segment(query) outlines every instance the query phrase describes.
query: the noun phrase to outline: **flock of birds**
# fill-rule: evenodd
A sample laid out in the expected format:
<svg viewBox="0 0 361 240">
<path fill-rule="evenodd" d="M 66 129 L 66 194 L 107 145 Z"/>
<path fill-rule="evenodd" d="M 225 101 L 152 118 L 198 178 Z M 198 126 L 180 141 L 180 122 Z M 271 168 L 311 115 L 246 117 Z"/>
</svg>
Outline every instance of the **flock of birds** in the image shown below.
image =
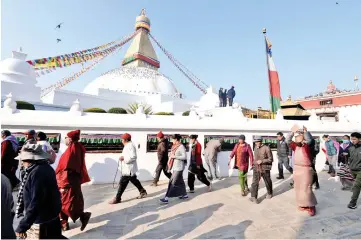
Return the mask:
<svg viewBox="0 0 361 240">
<path fill-rule="evenodd" d="M 55 27 L 55 30 L 59 29 L 60 31 L 60 29 L 64 23 L 63 22 L 59 24 Z M 57 43 L 58 43 L 62 41 L 60 38 L 58 38 L 56 39 Z"/>
</svg>

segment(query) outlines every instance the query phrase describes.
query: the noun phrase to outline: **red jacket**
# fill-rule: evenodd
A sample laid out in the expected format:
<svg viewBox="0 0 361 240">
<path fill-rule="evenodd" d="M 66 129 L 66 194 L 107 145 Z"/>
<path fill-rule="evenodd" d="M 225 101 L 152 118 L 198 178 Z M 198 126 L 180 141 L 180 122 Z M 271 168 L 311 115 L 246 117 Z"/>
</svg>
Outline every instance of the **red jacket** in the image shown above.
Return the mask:
<svg viewBox="0 0 361 240">
<path fill-rule="evenodd" d="M 241 159 L 237 156 L 237 149 L 239 145 L 239 143 L 237 143 L 234 148 L 230 156 L 230 158 L 236 157 L 235 158 L 235 165 L 234 167 L 239 169 L 241 171 L 248 171 L 249 165 L 249 161 L 252 167 L 253 165 L 254 159 L 252 150 L 250 145 L 246 143 L 245 144 L 242 154 Z"/>
<path fill-rule="evenodd" d="M 202 147 L 200 143 L 198 142 L 194 145 L 192 145 L 191 156 L 191 163 L 194 163 L 194 161 L 197 166 L 203 165 L 202 164 L 202 156 L 201 158 Z"/>
</svg>

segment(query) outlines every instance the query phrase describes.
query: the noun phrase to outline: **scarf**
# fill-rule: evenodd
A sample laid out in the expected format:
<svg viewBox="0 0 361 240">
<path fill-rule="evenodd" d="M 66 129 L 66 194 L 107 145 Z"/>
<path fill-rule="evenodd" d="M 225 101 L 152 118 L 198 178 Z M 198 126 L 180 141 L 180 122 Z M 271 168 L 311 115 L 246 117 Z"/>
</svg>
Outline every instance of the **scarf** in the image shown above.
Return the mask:
<svg viewBox="0 0 361 240">
<path fill-rule="evenodd" d="M 36 164 L 33 164 L 31 165 L 25 169 L 24 168 L 25 174 L 22 180 L 21 185 L 19 189 L 17 204 L 16 209 L 16 214 L 17 218 L 18 218 L 25 215 L 23 214 L 24 208 L 23 191 L 23 190 L 29 175 L 31 171 L 35 168 Z"/>
<path fill-rule="evenodd" d="M 178 148 L 181 144 L 181 143 L 177 144 L 173 144 L 171 148 L 171 155 L 175 155 L 175 153 Z M 169 171 L 172 169 L 174 162 L 174 158 L 170 158 L 168 163 L 168 167 Z"/>
<path fill-rule="evenodd" d="M 19 147 L 17 139 L 13 136 L 12 135 L 7 137 L 3 140 L 5 141 L 7 140 L 11 142 L 12 146 L 12 147 L 17 154 L 18 150 Z"/>
</svg>

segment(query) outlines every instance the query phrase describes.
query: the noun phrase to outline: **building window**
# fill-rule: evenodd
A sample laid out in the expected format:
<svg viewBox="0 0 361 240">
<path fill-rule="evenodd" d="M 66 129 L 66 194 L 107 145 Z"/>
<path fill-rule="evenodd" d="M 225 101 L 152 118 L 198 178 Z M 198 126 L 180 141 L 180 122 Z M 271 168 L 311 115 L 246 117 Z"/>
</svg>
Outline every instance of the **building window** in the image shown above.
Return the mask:
<svg viewBox="0 0 361 240">
<path fill-rule="evenodd" d="M 328 99 L 330 100 L 324 100 L 320 101 L 320 104 L 321 106 L 326 105 L 332 105 L 333 103 L 332 99 Z"/>
<path fill-rule="evenodd" d="M 157 134 L 148 134 L 147 137 L 147 152 L 157 152 L 158 143 L 159 143 L 157 138 L 156 135 Z M 186 149 L 186 151 L 189 151 L 189 135 L 181 135 L 182 137 L 181 142 L 184 146 Z M 168 151 L 169 153 L 173 144 L 170 138 L 170 135 L 165 135 L 165 138 L 167 138 L 169 143 L 169 147 Z"/>
<path fill-rule="evenodd" d="M 85 148 L 87 153 L 121 153 L 124 147 L 121 140 L 121 134 L 82 134 L 81 136 L 80 143 L 82 143 Z"/>
<path fill-rule="evenodd" d="M 204 148 L 206 148 L 207 144 L 210 140 L 218 140 L 222 138 L 224 139 L 224 141 L 221 146 L 221 151 L 233 151 L 234 146 L 239 142 L 239 136 L 237 136 L 231 135 L 233 136 L 225 135 L 205 135 L 204 138 Z"/>
</svg>

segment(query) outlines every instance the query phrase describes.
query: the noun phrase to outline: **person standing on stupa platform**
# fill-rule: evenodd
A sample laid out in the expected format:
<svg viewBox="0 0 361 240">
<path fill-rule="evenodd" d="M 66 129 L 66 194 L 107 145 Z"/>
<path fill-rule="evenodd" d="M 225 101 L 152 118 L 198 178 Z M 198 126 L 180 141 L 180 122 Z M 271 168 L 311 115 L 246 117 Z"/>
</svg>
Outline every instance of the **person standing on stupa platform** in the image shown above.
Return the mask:
<svg viewBox="0 0 361 240">
<path fill-rule="evenodd" d="M 7 130 L 3 130 L 1 133 L 2 142 L 1 143 L 1 173 L 5 175 L 9 180 L 11 184 L 13 190 L 20 182 L 20 181 L 16 176 L 16 171 L 18 167 L 18 161 L 14 159 L 17 157 L 18 153 L 19 147 L 18 143 L 16 139 L 12 134 L 11 136 L 11 132 Z"/>
<path fill-rule="evenodd" d="M 359 197 L 361 190 L 361 133 L 355 132 L 351 134 L 351 140 L 353 145 L 349 148 L 349 154 L 350 152 L 349 161 L 349 167 L 355 180 L 354 184 L 352 188 L 353 193 L 351 199 L 350 203 L 348 204 L 348 208 L 352 209 L 356 209 L 357 207 L 357 201 Z"/>
<path fill-rule="evenodd" d="M 220 101 L 219 107 L 223 107 L 223 88 L 220 88 L 219 91 L 219 95 L 218 93 L 219 97 L 219 103 Z"/>
<path fill-rule="evenodd" d="M 169 146 L 168 139 L 165 138 L 163 133 L 161 131 L 157 134 L 157 138 L 159 143 L 157 149 L 158 164 L 156 169 L 155 172 L 155 176 L 153 182 L 151 186 L 157 186 L 162 171 L 169 179 L 171 178 L 171 174 L 172 173 L 168 172 L 168 165 L 167 167 L 168 161 L 168 152 Z"/>
<path fill-rule="evenodd" d="M 194 188 L 195 176 L 197 176 L 197 179 L 207 186 L 208 186 L 208 190 L 211 191 L 212 189 L 212 185 L 208 180 L 204 172 L 208 172 L 204 169 L 202 162 L 202 153 L 201 155 L 202 148 L 201 144 L 197 141 L 198 135 L 190 135 L 191 151 L 190 158 L 190 162 L 188 170 L 188 184 L 190 191 L 190 193 L 194 193 Z"/>
<path fill-rule="evenodd" d="M 316 209 L 317 201 L 312 189 L 313 180 L 314 176 L 314 169 L 312 165 L 313 158 L 312 153 L 312 141 L 313 139 L 310 133 L 305 126 L 300 130 L 298 125 L 294 125 L 291 130 L 293 131 L 287 136 L 286 140 L 291 148 L 294 152 L 294 172 L 293 176 L 294 182 L 294 187 L 296 195 L 296 200 L 299 211 L 307 211 L 310 216 L 314 216 L 316 213 Z M 295 141 L 292 141 L 292 139 L 295 135 Z"/>
<path fill-rule="evenodd" d="M 291 166 L 289 164 L 292 153 L 288 145 L 285 140 L 285 138 L 282 132 L 278 132 L 277 135 L 277 151 L 278 163 L 278 167 L 279 177 L 278 175 L 277 179 L 284 179 L 283 169 L 283 165 L 291 174 L 293 174 L 293 170 Z"/>
<path fill-rule="evenodd" d="M 181 138 L 182 138 L 180 134 L 175 134 L 171 136 L 173 144 L 172 146 L 168 164 L 168 170 L 172 172 L 172 176 L 170 179 L 167 191 L 165 197 L 159 200 L 163 204 L 168 204 L 169 198 L 178 197 L 181 199 L 189 199 L 186 190 L 186 186 L 183 177 L 183 172 L 187 164 L 187 157 L 186 150 L 184 146 L 181 142 Z"/>
<path fill-rule="evenodd" d="M 227 96 L 229 104 L 229 106 L 232 106 L 233 104 L 233 100 L 236 94 L 235 89 L 234 91 L 234 87 L 233 85 L 229 91 L 228 89 Z"/>
<path fill-rule="evenodd" d="M 239 143 L 236 144 L 230 156 L 229 160 L 228 165 L 230 165 L 231 160 L 234 156 L 235 158 L 235 163 L 234 168 L 238 169 L 239 173 L 239 180 L 241 188 L 241 192 L 242 196 L 247 196 L 250 190 L 249 190 L 248 186 L 247 175 L 249 167 L 249 163 L 250 161 L 250 166 L 253 166 L 254 162 L 253 153 L 251 147 L 248 143 L 245 142 L 245 136 L 240 134 L 239 139 Z"/>
<path fill-rule="evenodd" d="M 220 140 L 213 139 L 208 142 L 204 151 L 205 163 L 206 170 L 208 174 L 208 179 L 211 181 L 216 179 L 220 179 L 217 173 L 217 158 L 218 152 L 222 151 L 221 150 L 221 146 L 224 141 L 223 138 L 219 139 Z"/>
<path fill-rule="evenodd" d="M 222 95 L 223 107 L 226 107 L 227 105 L 227 89 L 224 89 L 224 91 Z"/>
<path fill-rule="evenodd" d="M 81 226 L 80 230 L 83 231 L 87 225 L 91 216 L 91 212 L 84 212 L 84 200 L 81 188 L 81 185 L 90 181 L 85 162 L 85 156 L 86 150 L 80 142 L 79 144 L 80 134 L 80 130 L 75 130 L 68 133 L 65 139 L 65 142 L 68 147 L 59 159 L 59 163 L 56 169 L 56 176 L 57 182 L 61 196 L 62 206 L 60 214 L 62 229 L 65 231 L 69 230 L 68 218 L 70 217 L 74 222 L 80 218 Z"/>
<path fill-rule="evenodd" d="M 109 204 L 117 204 L 121 202 L 121 197 L 130 181 L 136 188 L 137 188 L 140 194 L 136 199 L 141 199 L 147 197 L 147 193 L 141 184 L 137 177 L 138 168 L 137 163 L 137 155 L 136 148 L 131 140 L 131 134 L 126 133 L 122 135 L 122 142 L 124 146 L 122 154 L 119 160 L 121 161 L 121 172 L 122 176 L 120 180 L 119 187 L 115 198 L 110 201 Z"/>
<path fill-rule="evenodd" d="M 256 136 L 254 139 L 255 145 L 254 154 L 253 177 L 252 183 L 251 196 L 250 201 L 254 202 L 254 203 L 258 204 L 258 193 L 259 183 L 262 176 L 267 190 L 267 194 L 266 198 L 268 199 L 272 198 L 273 194 L 272 182 L 271 177 L 271 171 L 273 160 L 273 156 L 270 147 L 262 143 L 263 141 L 262 137 Z"/>
</svg>

